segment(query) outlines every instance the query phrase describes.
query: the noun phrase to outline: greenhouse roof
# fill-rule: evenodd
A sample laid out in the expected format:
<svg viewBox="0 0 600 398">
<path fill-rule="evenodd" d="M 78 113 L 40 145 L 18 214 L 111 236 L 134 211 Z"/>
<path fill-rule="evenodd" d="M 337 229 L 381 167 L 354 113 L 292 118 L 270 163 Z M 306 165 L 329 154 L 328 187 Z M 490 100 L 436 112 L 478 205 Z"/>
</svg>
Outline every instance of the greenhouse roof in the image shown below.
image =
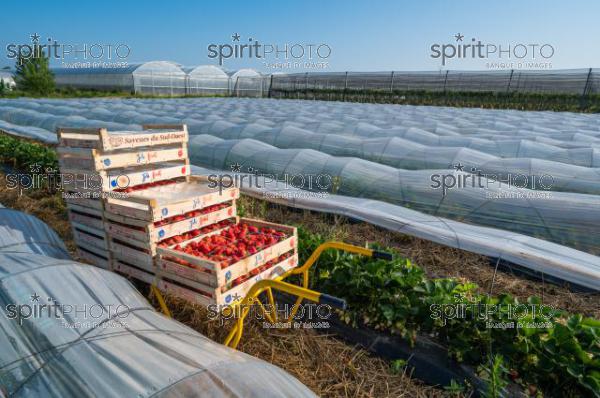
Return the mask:
<svg viewBox="0 0 600 398">
<path fill-rule="evenodd" d="M 189 67 L 184 67 L 183 70 L 189 75 L 200 75 L 204 76 L 208 75 L 226 78 L 229 75 L 223 69 L 217 66 L 213 65 L 199 65 L 201 66 Z"/>
<path fill-rule="evenodd" d="M 240 69 L 236 71 L 233 71 L 227 72 L 232 78 L 237 77 L 244 76 L 255 77 L 261 76 L 260 72 L 257 71 L 253 69 L 247 68 L 243 68 L 245 69 Z"/>
</svg>

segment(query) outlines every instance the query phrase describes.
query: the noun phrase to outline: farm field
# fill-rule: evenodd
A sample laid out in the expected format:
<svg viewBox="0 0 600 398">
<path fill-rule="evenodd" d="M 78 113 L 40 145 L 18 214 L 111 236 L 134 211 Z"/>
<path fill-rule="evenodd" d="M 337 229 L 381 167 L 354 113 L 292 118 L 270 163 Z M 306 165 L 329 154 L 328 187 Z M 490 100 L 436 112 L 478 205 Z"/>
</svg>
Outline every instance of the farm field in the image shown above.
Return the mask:
<svg viewBox="0 0 600 398">
<path fill-rule="evenodd" d="M 56 139 L 54 131 L 57 126 L 103 126 L 109 129 L 136 130 L 149 123 L 186 123 L 190 134 L 190 158 L 193 165 L 217 172 L 258 175 L 291 182 L 281 191 L 281 184 L 271 183 L 267 190 L 278 190 L 280 203 L 344 214 L 379 225 L 517 264 L 532 271 L 594 289 L 600 285 L 597 235 L 600 215 L 600 116 L 585 114 L 342 103 L 313 101 L 220 98 L 157 99 L 120 99 L 17 99 L 0 101 L 0 128 L 12 133 L 53 143 Z M 330 195 L 318 198 L 303 194 L 307 189 Z M 321 176 L 321 187 L 308 180 Z M 284 199 L 292 191 L 300 199 Z"/>
<path fill-rule="evenodd" d="M 496 304 L 541 303 L 557 308 L 555 328 L 577 339 L 580 350 L 594 357 L 599 306 L 598 294 L 577 291 L 597 291 L 600 284 L 600 246 L 596 237 L 600 218 L 600 199 L 598 195 L 600 120 L 594 115 L 290 101 L 206 98 L 145 100 L 131 99 L 40 100 L 24 99 L 0 101 L 0 129 L 9 134 L 0 136 L 1 157 L 10 170 L 24 170 L 40 163 L 47 174 L 56 172 L 55 129 L 61 126 L 106 127 L 110 130 L 139 131 L 143 124 L 186 124 L 190 135 L 189 152 L 193 173 L 225 181 L 241 178 L 240 214 L 300 228 L 300 257 L 305 259 L 323 240 L 333 239 L 392 250 L 393 262 L 363 261 L 351 256 L 325 257 L 311 287 L 347 299 L 350 309 L 337 315 L 349 326 L 389 333 L 414 344 L 429 335 L 443 344 L 452 359 L 475 367 L 482 380 L 490 380 L 485 353 L 494 354 L 495 367 L 502 367 L 503 356 L 513 384 L 536 389 L 567 373 L 571 375 L 561 389 L 595 390 L 594 363 L 582 365 L 576 352 L 566 352 L 553 328 L 520 331 L 490 330 L 478 320 L 441 324 L 431 320 L 431 303 L 459 301 Z M 381 360 L 320 333 L 266 331 L 254 324 L 249 340 L 240 349 L 279 365 L 322 396 L 374 396 L 397 396 L 403 388 L 414 392 L 413 396 L 445 394 L 445 390 L 426 387 L 406 375 L 410 370 L 402 360 Z M 61 196 L 43 189 L 28 192 L 26 200 L 5 185 L 1 187 L 0 203 L 38 215 L 59 232 L 67 245 L 72 247 Z M 292 363 L 279 357 L 282 346 L 310 357 L 320 350 L 351 358 L 321 377 L 341 376 L 335 386 L 310 379 L 311 369 L 325 365 L 303 360 Z M 167 296 L 177 319 L 219 342 L 223 333 L 202 320 L 207 316 L 198 307 Z M 541 363 L 527 359 L 547 349 L 555 350 Z M 349 378 L 347 370 L 358 365 L 369 370 Z M 376 384 L 375 373 L 382 374 L 382 386 Z M 42 141 L 45 145 L 31 144 L 29 140 Z"/>
<path fill-rule="evenodd" d="M 419 264 L 431 278 L 451 277 L 477 283 L 479 292 L 508 293 L 524 302 L 529 296 L 544 297 L 544 302 L 555 307 L 564 309 L 571 313 L 579 313 L 596 318 L 600 317 L 600 300 L 597 294 L 572 293 L 567 289 L 503 272 L 495 273 L 484 257 L 396 233 L 391 234 L 384 230 L 365 223 L 351 223 L 343 217 L 331 218 L 319 213 L 305 211 L 293 212 L 286 206 L 269 204 L 264 201 L 245 197 L 239 202 L 246 216 L 296 225 L 314 234 L 359 245 L 367 241 L 380 243 L 395 250 Z M 259 322 L 252 322 L 239 349 L 244 352 L 278 365 L 292 374 L 322 397 L 345 397 L 348 393 L 358 397 L 379 396 L 383 397 L 412 396 L 456 396 L 440 387 L 431 387 L 409 377 L 408 370 L 395 371 L 394 362 L 380 359 L 349 343 L 345 343 L 326 333 L 316 333 L 310 330 L 280 330 L 270 331 L 262 328 Z M 72 254 L 75 248 L 66 214 L 66 207 L 59 194 L 49 194 L 43 190 L 27 191 L 21 196 L 14 190 L 7 189 L 2 175 L 0 187 L 0 202 L 9 207 L 37 216 L 56 231 Z M 218 323 L 206 321 L 206 308 L 195 306 L 173 296 L 165 296 L 176 319 L 218 342 L 222 341 L 224 334 Z M 293 360 L 289 357 L 289 351 L 300 354 Z M 328 360 L 329 356 L 339 358 L 339 362 L 332 363 Z M 146 287 L 140 286 L 142 292 L 148 293 Z M 158 303 L 154 301 L 155 308 L 159 309 Z M 468 389 L 463 391 L 468 395 Z"/>
</svg>

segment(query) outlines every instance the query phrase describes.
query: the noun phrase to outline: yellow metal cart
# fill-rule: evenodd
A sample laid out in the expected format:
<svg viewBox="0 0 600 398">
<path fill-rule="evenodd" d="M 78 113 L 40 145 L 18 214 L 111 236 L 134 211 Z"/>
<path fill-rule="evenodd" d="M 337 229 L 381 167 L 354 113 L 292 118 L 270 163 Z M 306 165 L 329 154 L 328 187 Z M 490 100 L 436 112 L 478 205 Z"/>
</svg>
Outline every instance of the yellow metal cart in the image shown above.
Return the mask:
<svg viewBox="0 0 600 398">
<path fill-rule="evenodd" d="M 257 304 L 266 318 L 273 323 L 278 322 L 276 311 L 272 313 L 265 308 L 262 302 L 258 297 L 264 292 L 271 308 L 275 308 L 274 290 L 289 294 L 297 297 L 291 312 L 285 322 L 291 322 L 296 315 L 299 307 L 303 300 L 306 300 L 321 304 L 326 304 L 339 309 L 346 309 L 346 304 L 345 300 L 323 293 L 308 289 L 309 281 L 309 269 L 313 266 L 324 251 L 331 249 L 377 258 L 391 260 L 392 256 L 388 253 L 360 247 L 340 242 L 331 241 L 322 244 L 315 250 L 303 265 L 292 269 L 274 279 L 262 279 L 252 286 L 244 298 L 223 310 L 234 311 L 238 315 L 231 330 L 223 343 L 232 348 L 237 348 L 243 334 L 244 321 L 252 305 Z M 164 300 L 160 291 L 156 286 L 152 285 L 151 289 L 158 301 L 164 314 L 171 317 L 170 312 Z M 293 275 L 302 275 L 302 286 L 286 282 L 283 280 Z"/>
</svg>

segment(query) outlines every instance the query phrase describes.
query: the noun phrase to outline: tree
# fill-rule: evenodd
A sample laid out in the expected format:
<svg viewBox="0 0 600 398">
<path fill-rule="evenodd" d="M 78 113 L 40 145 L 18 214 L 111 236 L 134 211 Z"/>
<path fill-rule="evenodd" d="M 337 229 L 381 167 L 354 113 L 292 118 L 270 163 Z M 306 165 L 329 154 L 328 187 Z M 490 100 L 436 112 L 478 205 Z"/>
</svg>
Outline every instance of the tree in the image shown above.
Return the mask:
<svg viewBox="0 0 600 398">
<path fill-rule="evenodd" d="M 39 45 L 35 43 L 33 53 L 27 58 L 20 56 L 17 58 L 15 80 L 18 88 L 24 91 L 36 94 L 46 95 L 54 91 L 55 87 L 54 76 L 49 68 L 49 59 Z"/>
</svg>

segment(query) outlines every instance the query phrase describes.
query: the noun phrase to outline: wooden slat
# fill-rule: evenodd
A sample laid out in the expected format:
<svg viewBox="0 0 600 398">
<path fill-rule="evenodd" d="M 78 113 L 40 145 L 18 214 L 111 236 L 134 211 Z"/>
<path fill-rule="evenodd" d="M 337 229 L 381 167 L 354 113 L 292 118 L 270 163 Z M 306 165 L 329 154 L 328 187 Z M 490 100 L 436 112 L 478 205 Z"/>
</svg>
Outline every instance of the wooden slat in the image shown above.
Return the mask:
<svg viewBox="0 0 600 398">
<path fill-rule="evenodd" d="M 155 275 L 151 273 L 145 271 L 138 268 L 124 263 L 118 260 L 112 260 L 111 264 L 113 271 L 117 272 L 149 284 L 153 283 L 155 279 Z"/>
<path fill-rule="evenodd" d="M 104 170 L 129 167 L 149 165 L 159 163 L 186 159 L 188 156 L 187 147 L 184 145 L 178 145 L 173 147 L 156 149 L 140 150 L 134 152 L 116 153 L 112 154 L 108 153 L 93 153 L 95 170 Z"/>
<path fill-rule="evenodd" d="M 70 211 L 68 212 L 69 220 L 73 223 L 80 224 L 95 228 L 102 230 L 104 229 L 104 222 L 102 218 L 98 218 L 76 212 Z"/>
<path fill-rule="evenodd" d="M 77 254 L 79 258 L 95 266 L 105 269 L 110 270 L 111 266 L 109 260 L 96 255 L 88 251 L 82 250 L 78 248 Z"/>
</svg>

